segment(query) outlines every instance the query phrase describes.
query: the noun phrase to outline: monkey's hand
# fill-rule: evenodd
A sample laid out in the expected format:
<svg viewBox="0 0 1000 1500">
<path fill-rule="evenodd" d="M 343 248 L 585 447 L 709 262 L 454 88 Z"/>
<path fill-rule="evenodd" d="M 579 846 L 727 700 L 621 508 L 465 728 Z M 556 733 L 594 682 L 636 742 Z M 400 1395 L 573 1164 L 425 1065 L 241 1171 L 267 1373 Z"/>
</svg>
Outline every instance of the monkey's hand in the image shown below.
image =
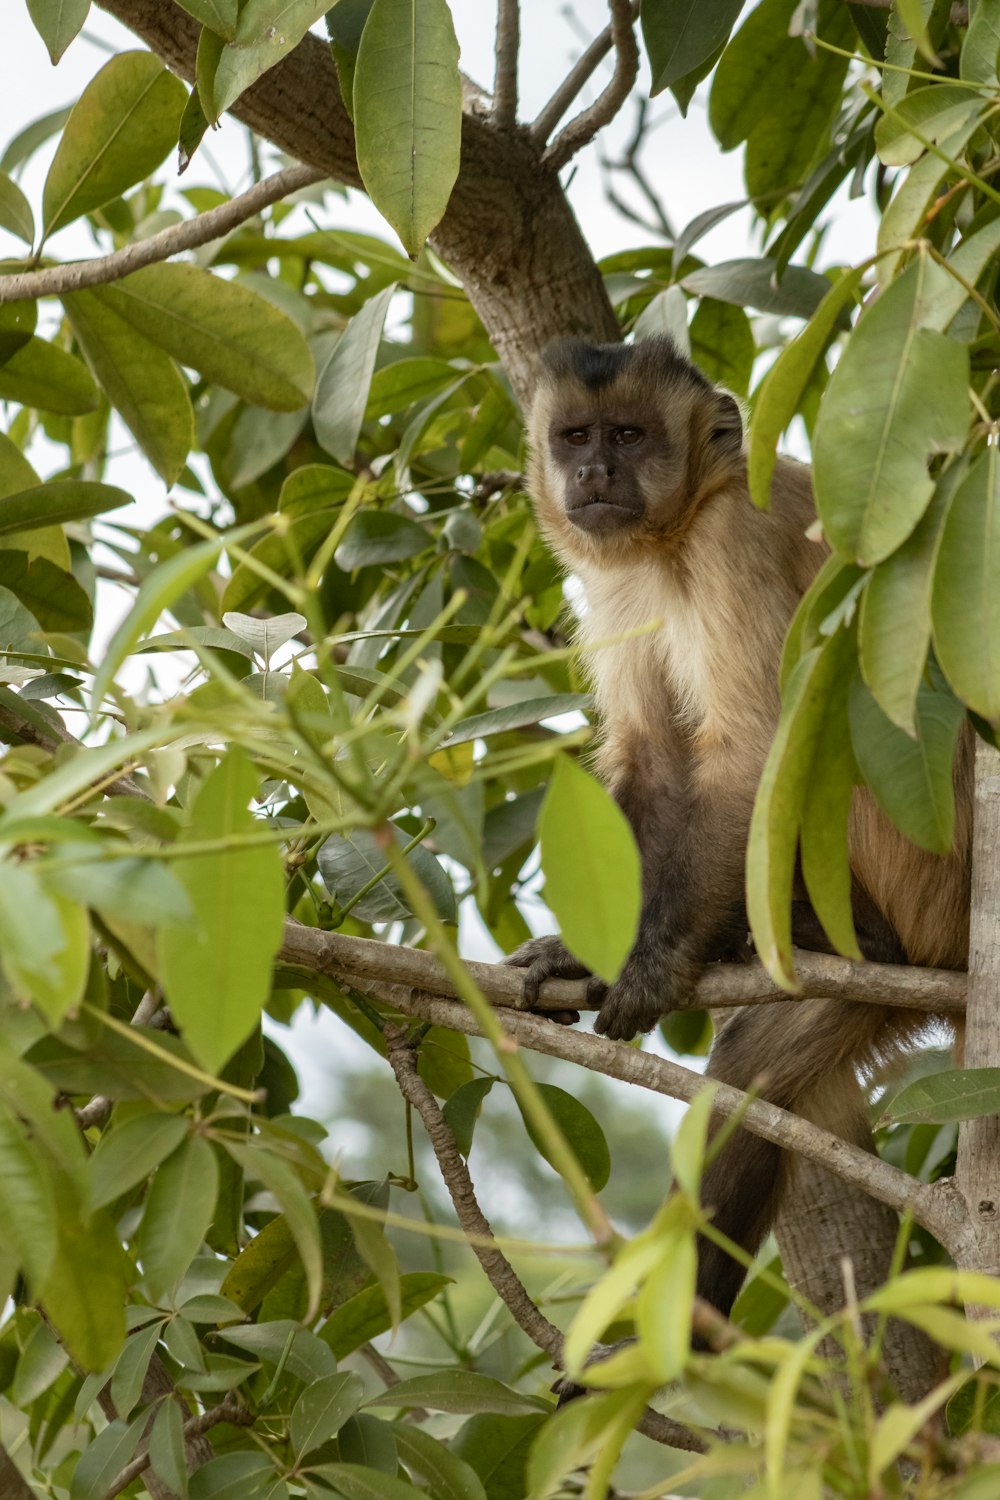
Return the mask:
<svg viewBox="0 0 1000 1500">
<path fill-rule="evenodd" d="M 574 957 L 556 934 L 529 939 L 503 961 L 507 965 L 526 969 L 523 983 L 525 996 L 531 1006 L 537 1006 L 541 984 L 549 978 L 576 979 L 587 978 L 591 972 Z M 577 1011 L 553 1011 L 544 1013 L 562 1024 L 571 1024 L 580 1019 Z"/>
<path fill-rule="evenodd" d="M 701 966 L 676 950 L 644 946 L 641 935 L 618 978 L 609 986 L 593 976 L 588 986 L 588 997 L 600 1008 L 594 1024 L 594 1031 L 615 1040 L 629 1040 L 638 1033 L 649 1031 L 661 1017 L 688 999 L 699 977 Z"/>
</svg>

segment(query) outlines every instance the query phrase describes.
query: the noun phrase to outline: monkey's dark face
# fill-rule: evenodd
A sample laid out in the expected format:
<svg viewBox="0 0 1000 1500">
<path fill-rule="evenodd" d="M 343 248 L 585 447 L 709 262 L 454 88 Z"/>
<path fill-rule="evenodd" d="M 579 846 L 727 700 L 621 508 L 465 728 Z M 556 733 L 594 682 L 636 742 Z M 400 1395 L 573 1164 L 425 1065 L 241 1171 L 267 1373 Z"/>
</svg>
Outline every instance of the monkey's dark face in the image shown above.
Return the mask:
<svg viewBox="0 0 1000 1500">
<path fill-rule="evenodd" d="M 586 532 L 604 533 L 632 527 L 641 521 L 646 509 L 641 480 L 644 451 L 648 454 L 660 435 L 635 422 L 620 422 L 605 414 L 587 412 L 581 421 L 556 421 L 549 435 L 550 452 L 556 465 L 564 474 L 565 511 L 571 524 Z"/>
<path fill-rule="evenodd" d="M 587 345 L 575 340 L 562 341 L 548 350 L 530 421 L 531 458 L 529 484 L 545 534 L 573 567 L 608 556 L 624 560 L 651 546 L 672 545 L 671 538 L 682 533 L 690 516 L 741 467 L 742 421 L 734 398 L 714 388 L 665 338 L 655 338 L 632 345 Z"/>
</svg>

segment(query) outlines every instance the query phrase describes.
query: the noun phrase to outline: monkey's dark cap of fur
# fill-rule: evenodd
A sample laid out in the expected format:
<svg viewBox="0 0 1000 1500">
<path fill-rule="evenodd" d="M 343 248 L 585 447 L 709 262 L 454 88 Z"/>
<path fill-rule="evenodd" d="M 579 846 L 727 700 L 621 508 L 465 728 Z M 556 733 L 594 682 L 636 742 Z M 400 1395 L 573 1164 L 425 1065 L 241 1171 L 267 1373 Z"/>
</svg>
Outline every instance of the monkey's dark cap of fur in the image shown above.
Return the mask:
<svg viewBox="0 0 1000 1500">
<path fill-rule="evenodd" d="M 545 370 L 554 382 L 573 377 L 593 391 L 612 384 L 627 368 L 630 377 L 641 379 L 647 371 L 650 382 L 658 386 L 666 379 L 686 378 L 709 390 L 710 384 L 679 351 L 668 335 L 657 335 L 629 345 L 621 343 L 593 344 L 572 336 L 556 339 L 545 348 L 542 357 Z"/>
</svg>

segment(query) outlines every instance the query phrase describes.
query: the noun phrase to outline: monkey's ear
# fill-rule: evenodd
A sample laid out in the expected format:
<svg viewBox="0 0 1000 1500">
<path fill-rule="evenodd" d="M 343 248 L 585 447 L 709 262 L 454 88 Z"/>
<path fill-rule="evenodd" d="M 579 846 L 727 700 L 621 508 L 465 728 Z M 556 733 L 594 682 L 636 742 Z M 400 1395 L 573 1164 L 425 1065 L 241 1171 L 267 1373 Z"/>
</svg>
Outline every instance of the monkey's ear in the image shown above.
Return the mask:
<svg viewBox="0 0 1000 1500">
<path fill-rule="evenodd" d="M 712 413 L 709 441 L 713 452 L 720 454 L 735 455 L 741 451 L 743 439 L 743 423 L 739 405 L 733 397 L 723 392 L 717 392 L 715 409 Z"/>
</svg>

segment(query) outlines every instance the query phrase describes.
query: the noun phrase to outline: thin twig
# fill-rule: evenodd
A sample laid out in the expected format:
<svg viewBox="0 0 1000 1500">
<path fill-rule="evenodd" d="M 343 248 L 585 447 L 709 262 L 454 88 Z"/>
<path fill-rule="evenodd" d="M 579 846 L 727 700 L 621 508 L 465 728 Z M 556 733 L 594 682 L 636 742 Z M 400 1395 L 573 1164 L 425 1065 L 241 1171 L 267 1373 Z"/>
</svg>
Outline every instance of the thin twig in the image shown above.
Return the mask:
<svg viewBox="0 0 1000 1500">
<path fill-rule="evenodd" d="M 503 1023 L 512 1043 L 584 1066 L 591 1070 L 689 1103 L 709 1082 L 715 1087 L 714 1108 L 723 1119 L 739 1113 L 742 1127 L 823 1167 L 898 1211 L 911 1209 L 915 1218 L 951 1251 L 965 1240 L 968 1216 L 961 1199 L 946 1181 L 925 1185 L 907 1173 L 801 1117 L 732 1086 L 715 1082 L 673 1061 L 564 1027 L 538 1015 L 503 1011 Z M 481 1035 L 480 1027 L 464 1005 L 448 999 L 357 976 L 345 982 L 391 1008 L 443 1027 L 472 1035 Z"/>
<path fill-rule="evenodd" d="M 558 1365 L 562 1362 L 563 1334 L 537 1308 L 505 1255 L 495 1243 L 492 1228 L 479 1206 L 470 1174 L 450 1128 L 434 1096 L 418 1074 L 416 1055 L 404 1032 L 397 1028 L 386 1028 L 387 1056 L 404 1097 L 421 1117 L 460 1224 L 489 1281 L 523 1332 Z M 687 1428 L 655 1412 L 647 1411 L 638 1426 L 641 1432 L 659 1442 L 688 1451 L 704 1452 L 704 1443 Z"/>
<path fill-rule="evenodd" d="M 494 124 L 501 129 L 510 129 L 516 122 L 518 99 L 518 81 L 517 77 L 520 27 L 519 0 L 498 0 L 498 14 L 495 49 L 495 73 L 493 103 L 491 117 Z"/>
<path fill-rule="evenodd" d="M 793 997 L 774 983 L 760 962 L 709 965 L 685 1009 L 709 1009 L 779 1002 L 797 1003 L 805 996 L 900 1007 L 935 1014 L 962 1014 L 968 975 L 953 971 L 878 964 L 797 950 L 794 958 L 803 993 Z M 456 995 L 456 987 L 437 958 L 429 952 L 307 927 L 288 919 L 280 959 L 336 978 L 343 973 L 403 984 L 443 995 Z M 503 965 L 469 961 L 465 967 L 484 995 L 495 1005 L 521 1010 L 593 1010 L 585 980 L 549 980 L 543 984 L 537 1006 L 530 1005 L 523 995 L 524 970 Z"/>
<path fill-rule="evenodd" d="M 263 209 L 293 192 L 324 180 L 328 174 L 314 167 L 296 165 L 277 172 L 226 203 L 168 228 L 106 256 L 0 278 L 0 303 L 22 299 L 67 293 L 117 280 L 141 268 L 219 238 L 238 227 Z"/>
<path fill-rule="evenodd" d="M 255 1414 L 241 1404 L 231 1391 L 223 1401 L 216 1406 L 184 1423 L 183 1432 L 185 1441 L 204 1435 L 213 1427 L 223 1421 L 236 1426 L 251 1426 L 255 1420 Z M 106 1492 L 105 1500 L 111 1500 L 125 1489 L 140 1474 L 148 1468 L 151 1460 L 148 1450 L 138 1456 L 122 1469 Z"/>
<path fill-rule="evenodd" d="M 624 21 L 635 57 L 635 62 L 628 88 L 633 83 L 638 64 L 638 55 L 632 28 L 639 12 L 638 0 L 608 0 L 612 10 L 612 21 L 594 40 L 581 56 L 562 83 L 537 116 L 531 127 L 531 135 L 539 146 L 544 145 L 555 127 L 613 46 L 619 49 L 615 77 L 617 79 L 622 61 L 619 39 Z M 559 141 L 585 116 L 581 115 L 563 131 Z M 608 91 L 604 91 L 594 108 L 599 107 Z M 581 140 L 573 149 L 585 143 Z"/>
</svg>

